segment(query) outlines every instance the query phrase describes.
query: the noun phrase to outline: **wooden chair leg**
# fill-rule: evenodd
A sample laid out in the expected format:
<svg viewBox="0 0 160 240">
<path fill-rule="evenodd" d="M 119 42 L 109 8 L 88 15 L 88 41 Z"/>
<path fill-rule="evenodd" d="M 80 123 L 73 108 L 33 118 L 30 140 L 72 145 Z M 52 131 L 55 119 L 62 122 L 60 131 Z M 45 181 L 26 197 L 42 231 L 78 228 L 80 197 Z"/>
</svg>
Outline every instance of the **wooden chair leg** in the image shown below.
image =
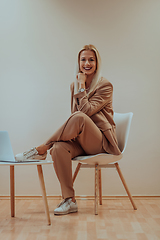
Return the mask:
<svg viewBox="0 0 160 240">
<path fill-rule="evenodd" d="M 99 180 L 98 182 L 99 169 L 99 165 L 97 164 L 95 164 L 95 215 L 98 215 L 98 184 Z"/>
<path fill-rule="evenodd" d="M 122 182 L 124 187 L 131 202 L 134 209 L 135 210 L 137 210 L 137 208 L 134 202 L 131 194 L 128 188 L 125 180 L 123 176 L 118 163 L 115 163 L 116 168 Z"/>
<path fill-rule="evenodd" d="M 11 165 L 10 168 L 10 194 L 11 208 L 11 217 L 14 217 L 15 215 L 15 190 L 14 175 L 14 165 Z"/>
<path fill-rule="evenodd" d="M 44 179 L 43 174 L 42 167 L 41 165 L 37 165 L 38 174 L 39 176 L 40 184 L 42 192 L 43 201 L 44 203 L 45 211 L 47 219 L 48 225 L 51 225 L 51 222 L 50 217 L 48 204 L 46 194 Z"/>
<path fill-rule="evenodd" d="M 99 170 L 99 204 L 102 205 L 102 187 L 101 174 L 101 167 Z"/>
<path fill-rule="evenodd" d="M 79 162 L 74 173 L 73 178 L 73 184 L 79 171 L 82 164 L 80 163 Z"/>
</svg>

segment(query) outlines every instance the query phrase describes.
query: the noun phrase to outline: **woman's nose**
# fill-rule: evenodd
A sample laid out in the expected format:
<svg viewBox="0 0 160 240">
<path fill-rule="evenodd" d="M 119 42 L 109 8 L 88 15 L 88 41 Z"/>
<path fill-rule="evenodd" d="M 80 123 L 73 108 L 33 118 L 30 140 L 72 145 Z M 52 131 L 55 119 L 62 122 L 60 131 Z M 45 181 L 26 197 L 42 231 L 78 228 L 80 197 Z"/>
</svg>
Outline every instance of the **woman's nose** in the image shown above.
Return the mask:
<svg viewBox="0 0 160 240">
<path fill-rule="evenodd" d="M 87 60 L 86 59 L 85 65 L 90 65 L 89 61 Z"/>
</svg>

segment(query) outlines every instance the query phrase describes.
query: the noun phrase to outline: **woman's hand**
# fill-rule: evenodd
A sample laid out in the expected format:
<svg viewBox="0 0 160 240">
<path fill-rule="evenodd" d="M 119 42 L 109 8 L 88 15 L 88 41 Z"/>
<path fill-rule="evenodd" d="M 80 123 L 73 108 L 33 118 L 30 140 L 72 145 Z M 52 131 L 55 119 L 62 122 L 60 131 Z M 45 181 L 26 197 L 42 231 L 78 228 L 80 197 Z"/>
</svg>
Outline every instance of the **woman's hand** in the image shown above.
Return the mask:
<svg viewBox="0 0 160 240">
<path fill-rule="evenodd" d="M 78 73 L 77 76 L 77 80 L 79 84 L 79 88 L 85 88 L 85 84 L 87 77 L 87 75 L 83 73 Z"/>
</svg>

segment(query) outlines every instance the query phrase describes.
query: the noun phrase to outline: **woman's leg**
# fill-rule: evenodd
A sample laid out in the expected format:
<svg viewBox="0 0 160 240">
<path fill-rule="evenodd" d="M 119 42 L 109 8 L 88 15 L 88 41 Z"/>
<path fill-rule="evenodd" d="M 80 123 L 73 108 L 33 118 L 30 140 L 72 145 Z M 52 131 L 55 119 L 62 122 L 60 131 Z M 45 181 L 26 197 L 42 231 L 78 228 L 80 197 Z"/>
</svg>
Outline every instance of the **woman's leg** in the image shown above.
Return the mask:
<svg viewBox="0 0 160 240">
<path fill-rule="evenodd" d="M 64 127 L 56 132 L 46 143 L 48 147 L 52 143 L 53 147 L 52 147 L 50 152 L 53 160 L 56 173 L 61 185 L 63 199 L 64 198 L 74 197 L 74 193 L 72 177 L 72 166 L 71 159 L 79 155 L 92 154 L 97 154 L 105 151 L 103 150 L 102 143 L 103 139 L 101 131 L 98 128 L 89 117 L 85 114 L 80 112 L 76 112 L 76 114 L 72 115 L 66 123 Z"/>
<path fill-rule="evenodd" d="M 78 142 L 73 141 L 69 141 L 67 142 L 55 142 L 50 152 L 52 157 L 53 162 L 56 174 L 59 180 L 61 186 L 62 196 L 64 199 L 68 198 L 72 198 L 73 202 L 75 201 L 75 196 L 73 187 L 72 174 L 72 158 L 79 155 L 84 155 L 85 153 Z"/>
<path fill-rule="evenodd" d="M 36 148 L 37 152 L 38 150 L 39 155 L 43 155 L 47 150 L 49 150 L 50 147 L 43 144 L 42 144 L 37 147 Z"/>
<path fill-rule="evenodd" d="M 73 114 L 70 117 L 50 138 L 44 143 L 44 146 L 48 149 L 52 147 L 55 142 L 64 141 L 70 141 L 74 140 L 78 141 L 81 146 L 86 153 L 87 154 L 96 154 L 102 151 L 103 153 L 102 142 L 103 134 L 91 119 L 90 117 L 89 117 L 85 114 L 79 111 L 78 111 Z"/>
</svg>

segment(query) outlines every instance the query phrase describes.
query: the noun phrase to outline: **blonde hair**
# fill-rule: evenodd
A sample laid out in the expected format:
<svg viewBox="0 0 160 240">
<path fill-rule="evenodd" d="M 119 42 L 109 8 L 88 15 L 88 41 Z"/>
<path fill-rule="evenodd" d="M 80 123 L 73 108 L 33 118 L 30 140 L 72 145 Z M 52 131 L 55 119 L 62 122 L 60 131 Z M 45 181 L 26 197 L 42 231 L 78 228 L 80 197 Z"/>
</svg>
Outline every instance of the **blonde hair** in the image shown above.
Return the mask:
<svg viewBox="0 0 160 240">
<path fill-rule="evenodd" d="M 80 51 L 79 50 L 78 57 L 76 65 L 75 75 L 77 76 L 77 75 L 79 72 L 79 68 L 80 56 L 81 52 L 86 51 L 84 50 L 89 50 L 94 52 L 96 57 L 97 66 L 96 67 L 96 71 L 90 86 L 90 88 L 88 92 L 88 96 L 90 93 L 94 88 L 100 79 L 101 75 L 100 71 L 101 69 L 101 59 L 100 55 L 98 51 L 94 45 L 88 44 L 90 45 L 85 45 Z M 74 90 L 75 94 L 78 90 L 78 83 L 77 78 L 75 78 Z"/>
</svg>

